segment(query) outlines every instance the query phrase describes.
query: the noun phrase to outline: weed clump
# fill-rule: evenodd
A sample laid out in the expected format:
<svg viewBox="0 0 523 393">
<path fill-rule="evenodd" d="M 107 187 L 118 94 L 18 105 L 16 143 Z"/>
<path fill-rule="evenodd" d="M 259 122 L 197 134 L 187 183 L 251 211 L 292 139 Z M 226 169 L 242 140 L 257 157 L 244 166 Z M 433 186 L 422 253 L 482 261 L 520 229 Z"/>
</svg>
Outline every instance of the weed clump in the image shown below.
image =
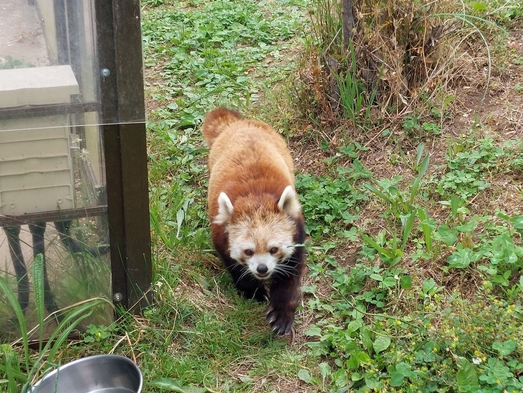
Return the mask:
<svg viewBox="0 0 523 393">
<path fill-rule="evenodd" d="M 306 53 L 308 65 L 304 67 L 300 76 L 304 86 L 302 97 L 303 109 L 328 124 L 334 124 L 345 119 L 356 125 L 369 125 L 372 119 L 383 119 L 416 107 L 420 100 L 432 102 L 440 100 L 444 103 L 445 91 L 452 80 L 462 77 L 466 50 L 462 45 L 470 35 L 479 34 L 487 47 L 486 41 L 478 25 L 487 21 L 466 14 L 459 3 L 449 0 L 416 2 L 405 0 L 386 2 L 375 0 L 362 1 L 316 0 L 312 13 L 314 41 Z"/>
</svg>

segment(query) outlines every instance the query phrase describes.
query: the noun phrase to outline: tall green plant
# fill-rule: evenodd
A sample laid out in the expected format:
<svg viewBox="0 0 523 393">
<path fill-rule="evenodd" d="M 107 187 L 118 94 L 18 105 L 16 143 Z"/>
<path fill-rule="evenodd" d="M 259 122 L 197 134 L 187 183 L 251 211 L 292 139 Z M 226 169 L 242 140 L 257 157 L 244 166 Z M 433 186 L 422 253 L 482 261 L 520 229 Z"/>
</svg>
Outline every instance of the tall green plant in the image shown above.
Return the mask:
<svg viewBox="0 0 523 393">
<path fill-rule="evenodd" d="M 348 56 L 345 74 L 335 75 L 339 91 L 340 100 L 345 118 L 347 118 L 354 124 L 365 124 L 369 122 L 372 105 L 376 97 L 377 91 L 375 87 L 368 93 L 366 87 L 358 77 L 358 70 L 356 52 L 353 43 L 349 42 Z"/>
<path fill-rule="evenodd" d="M 59 362 L 57 355 L 64 346 L 71 333 L 80 323 L 91 315 L 96 307 L 109 303 L 108 299 L 98 298 L 93 298 L 58 311 L 45 317 L 44 288 L 44 257 L 40 254 L 34 259 L 32 271 L 33 275 L 33 290 L 35 301 L 35 306 L 38 323 L 36 327 L 29 331 L 26 317 L 15 295 L 4 278 L 0 276 L 0 294 L 4 296 L 15 315 L 15 321 L 19 329 L 20 337 L 10 344 L 1 344 L 0 351 L 0 390 L 9 393 L 29 392 L 33 381 L 42 370 Z M 60 313 L 60 319 L 56 319 L 57 325 L 49 337 L 44 336 L 46 323 L 50 320 L 54 320 Z M 33 353 L 30 347 L 30 336 L 37 333 L 39 353 Z"/>
<path fill-rule="evenodd" d="M 313 5 L 313 42 L 308 53 L 312 68 L 312 78 L 307 76 L 312 85 L 314 101 L 308 107 L 307 111 L 319 109 L 318 116 L 327 117 L 331 120 L 347 119 L 359 125 L 366 125 L 369 121 L 370 108 L 374 105 L 381 109 L 375 113 L 383 119 L 373 118 L 374 121 L 389 120 L 389 116 L 407 107 L 419 109 L 419 113 L 427 113 L 435 106 L 446 109 L 449 105 L 447 90 L 448 82 L 462 76 L 464 69 L 474 70 L 473 62 L 477 60 L 470 57 L 471 67 L 463 67 L 462 53 L 470 42 L 479 39 L 486 53 L 487 70 L 484 98 L 490 84 L 491 70 L 494 63 L 491 54 L 491 47 L 496 36 L 490 32 L 492 27 L 500 29 L 486 18 L 476 16 L 462 3 L 449 0 L 435 1 L 419 1 L 399 0 L 392 2 L 373 0 L 362 2 L 334 0 L 316 0 Z M 359 110 L 366 107 L 366 111 Z"/>
<path fill-rule="evenodd" d="M 424 144 L 420 144 L 417 150 L 417 154 L 414 169 L 418 172 L 416 177 L 410 185 L 410 191 L 401 191 L 397 186 L 402 177 L 397 177 L 391 181 L 387 179 L 375 182 L 376 184 L 365 183 L 364 186 L 366 188 L 389 205 L 389 213 L 393 220 L 390 226 L 394 230 L 398 221 L 401 225 L 401 234 L 399 235 L 394 232 L 388 241 L 384 238 L 386 233 L 382 232 L 381 239 L 376 240 L 365 234 L 361 234 L 362 238 L 366 244 L 377 251 L 387 265 L 392 266 L 400 261 L 414 226 L 415 219 L 419 218 L 421 222 L 421 228 L 425 237 L 426 245 L 427 249 L 432 249 L 432 242 L 430 230 L 430 220 L 426 209 L 420 208 L 415 202 L 421 188 L 421 182 L 427 171 L 429 166 L 430 159 L 429 155 L 423 156 Z"/>
</svg>

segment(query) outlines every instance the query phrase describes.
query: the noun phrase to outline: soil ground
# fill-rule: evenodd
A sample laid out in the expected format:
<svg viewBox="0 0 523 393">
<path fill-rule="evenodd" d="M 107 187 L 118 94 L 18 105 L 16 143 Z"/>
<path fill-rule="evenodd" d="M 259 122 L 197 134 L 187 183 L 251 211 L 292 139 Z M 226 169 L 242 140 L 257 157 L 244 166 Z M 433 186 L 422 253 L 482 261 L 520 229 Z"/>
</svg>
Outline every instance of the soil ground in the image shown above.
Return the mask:
<svg viewBox="0 0 523 393">
<path fill-rule="evenodd" d="M 28 65 L 35 66 L 44 66 L 49 65 L 49 62 L 43 29 L 36 10 L 36 6 L 28 4 L 28 1 L 10 0 L 0 0 L 0 67 L 11 59 L 21 61 Z"/>
</svg>

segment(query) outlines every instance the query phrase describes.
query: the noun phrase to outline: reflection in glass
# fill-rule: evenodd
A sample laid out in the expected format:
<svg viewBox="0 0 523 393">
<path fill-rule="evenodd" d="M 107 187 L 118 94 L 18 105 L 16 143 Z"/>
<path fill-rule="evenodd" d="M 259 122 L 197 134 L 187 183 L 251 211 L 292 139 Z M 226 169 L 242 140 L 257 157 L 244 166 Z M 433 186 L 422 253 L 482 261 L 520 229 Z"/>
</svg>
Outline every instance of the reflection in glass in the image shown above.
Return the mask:
<svg viewBox="0 0 523 393">
<path fill-rule="evenodd" d="M 0 116 L 0 228 L 0 278 L 8 282 L 30 322 L 34 307 L 31 265 L 36 255 L 43 255 L 45 263 L 45 304 L 48 314 L 93 297 L 111 298 L 111 270 L 110 266 L 103 151 L 99 113 L 99 82 L 95 40 L 94 1 L 40 0 L 0 0 Z M 13 313 L 5 298 L 5 294 L 0 293 L 0 335 L 11 335 Z M 113 316 L 109 307 L 95 313 L 86 323 L 107 323 Z"/>
</svg>

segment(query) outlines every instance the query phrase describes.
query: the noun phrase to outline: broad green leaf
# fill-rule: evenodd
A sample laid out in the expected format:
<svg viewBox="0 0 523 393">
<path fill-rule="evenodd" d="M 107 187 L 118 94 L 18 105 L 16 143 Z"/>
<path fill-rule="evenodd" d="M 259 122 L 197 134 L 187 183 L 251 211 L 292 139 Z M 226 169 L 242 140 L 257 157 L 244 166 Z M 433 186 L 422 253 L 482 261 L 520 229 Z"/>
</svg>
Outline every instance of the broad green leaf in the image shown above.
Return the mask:
<svg viewBox="0 0 523 393">
<path fill-rule="evenodd" d="M 366 352 L 357 350 L 353 352 L 349 358 L 346 363 L 348 368 L 352 370 L 356 370 L 357 369 L 363 364 L 368 364 L 371 360 L 369 355 Z"/>
<path fill-rule="evenodd" d="M 373 344 L 374 352 L 379 353 L 385 350 L 390 346 L 391 342 L 391 337 L 382 335 L 377 337 Z"/>
<path fill-rule="evenodd" d="M 407 242 L 410 237 L 414 224 L 415 215 L 416 211 L 411 211 L 410 213 L 406 215 L 401 217 L 402 225 L 403 226 L 402 241 L 401 250 L 404 250 L 406 246 Z"/>
<path fill-rule="evenodd" d="M 461 225 L 456 227 L 456 229 L 460 232 L 464 233 L 467 232 L 471 232 L 475 230 L 478 224 L 479 223 L 477 218 L 475 217 L 474 217 L 467 222 Z"/>
<path fill-rule="evenodd" d="M 351 381 L 355 382 L 360 380 L 363 379 L 363 374 L 358 372 L 354 372 L 350 374 Z"/>
<path fill-rule="evenodd" d="M 185 217 L 185 212 L 183 209 L 179 209 L 177 212 L 177 217 L 176 215 L 177 221 L 177 230 L 176 237 L 179 241 L 181 239 L 180 237 L 180 233 Z"/>
<path fill-rule="evenodd" d="M 416 375 L 412 370 L 410 365 L 404 362 L 401 362 L 396 365 L 396 372 L 402 373 L 405 377 L 415 377 Z"/>
<path fill-rule="evenodd" d="M 319 327 L 315 325 L 311 325 L 307 330 L 305 333 L 308 336 L 317 337 L 321 337 L 322 333 L 322 329 Z"/>
<path fill-rule="evenodd" d="M 380 275 L 376 273 L 372 274 L 369 277 L 374 280 L 379 282 L 383 281 L 383 277 Z"/>
<path fill-rule="evenodd" d="M 360 328 L 360 339 L 364 346 L 367 351 L 371 351 L 373 348 L 373 334 L 369 328 L 365 325 Z"/>
<path fill-rule="evenodd" d="M 383 286 L 387 288 L 390 288 L 395 286 L 397 281 L 396 280 L 394 277 L 386 277 L 383 281 Z"/>
<path fill-rule="evenodd" d="M 306 369 L 300 369 L 298 372 L 298 378 L 302 381 L 308 384 L 311 384 L 312 382 L 312 378 L 310 372 Z"/>
<path fill-rule="evenodd" d="M 425 280 L 423 281 L 422 286 L 422 292 L 425 294 L 432 294 L 433 289 L 435 289 L 436 285 L 435 279 L 431 278 L 427 280 Z"/>
<path fill-rule="evenodd" d="M 343 387 L 347 385 L 348 381 L 347 371 L 343 368 L 339 368 L 339 369 L 333 372 L 332 379 L 334 382 L 335 386 L 339 387 L 339 388 Z"/>
<path fill-rule="evenodd" d="M 350 333 L 356 332 L 358 330 L 363 326 L 363 321 L 360 319 L 356 320 L 354 320 L 350 322 L 347 328 L 347 331 Z"/>
<path fill-rule="evenodd" d="M 477 391 L 479 387 L 478 378 L 473 366 L 470 361 L 461 357 L 457 359 L 457 366 L 459 370 L 456 375 L 456 380 L 459 392 L 470 392 Z"/>
<path fill-rule="evenodd" d="M 400 279 L 400 285 L 402 289 L 408 289 L 412 288 L 412 280 L 411 276 L 402 276 Z"/>
<path fill-rule="evenodd" d="M 521 230 L 523 230 L 523 215 L 519 215 L 521 216 L 516 216 L 511 219 L 512 223 L 516 229 Z"/>
<path fill-rule="evenodd" d="M 394 371 L 391 375 L 390 382 L 391 386 L 394 387 L 398 387 L 402 385 L 404 381 L 404 377 L 401 373 L 395 372 Z"/>
<path fill-rule="evenodd" d="M 327 376 L 331 375 L 332 371 L 331 367 L 328 363 L 324 362 L 323 362 L 319 364 L 319 367 L 322 378 L 324 378 L 324 380 Z"/>
<path fill-rule="evenodd" d="M 457 251 L 452 254 L 448 257 L 448 261 L 449 267 L 454 268 L 466 268 L 472 263 L 476 262 L 479 258 L 481 254 L 475 253 L 472 249 L 458 245 Z"/>
<path fill-rule="evenodd" d="M 365 379 L 365 387 L 372 390 L 373 389 L 378 389 L 380 385 L 380 384 L 377 378 L 376 377 L 372 377 L 366 376 Z"/>
<path fill-rule="evenodd" d="M 496 342 L 493 343 L 492 347 L 493 349 L 498 351 L 500 356 L 506 356 L 510 354 L 515 350 L 517 346 L 517 342 L 513 340 L 508 340 L 502 343 Z"/>
<path fill-rule="evenodd" d="M 438 228 L 437 232 L 440 237 L 447 246 L 451 246 L 455 244 L 457 240 L 457 231 L 453 229 L 446 225 L 442 225 Z"/>
</svg>

